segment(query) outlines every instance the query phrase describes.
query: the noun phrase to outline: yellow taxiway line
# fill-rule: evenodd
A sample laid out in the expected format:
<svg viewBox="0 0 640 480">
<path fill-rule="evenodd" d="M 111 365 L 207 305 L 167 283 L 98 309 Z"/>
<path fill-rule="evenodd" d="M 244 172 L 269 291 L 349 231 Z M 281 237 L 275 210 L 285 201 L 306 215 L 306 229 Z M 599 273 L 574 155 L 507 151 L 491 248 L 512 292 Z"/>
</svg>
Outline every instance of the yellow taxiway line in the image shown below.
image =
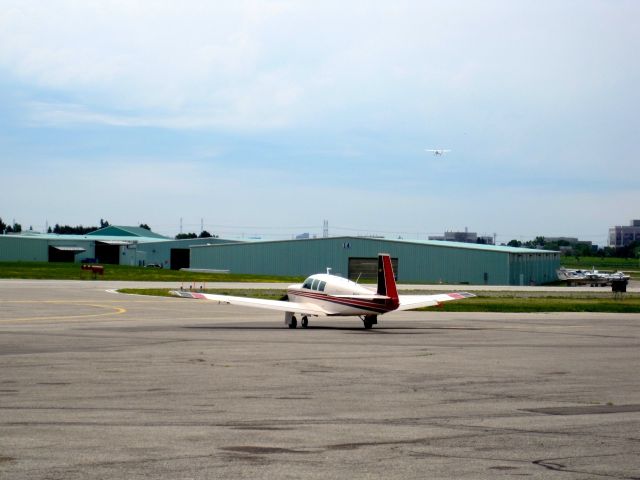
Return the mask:
<svg viewBox="0 0 640 480">
<path fill-rule="evenodd" d="M 18 301 L 6 301 L 0 300 L 0 304 L 43 304 L 64 305 L 75 304 L 79 306 L 84 306 L 110 310 L 110 311 L 99 313 L 91 313 L 75 315 L 62 315 L 40 316 L 28 317 L 8 318 L 0 319 L 0 323 L 6 323 L 51 320 L 72 320 L 94 318 L 117 315 L 127 312 L 125 308 L 116 306 L 90 303 L 79 301 L 36 301 L 32 300 Z"/>
</svg>

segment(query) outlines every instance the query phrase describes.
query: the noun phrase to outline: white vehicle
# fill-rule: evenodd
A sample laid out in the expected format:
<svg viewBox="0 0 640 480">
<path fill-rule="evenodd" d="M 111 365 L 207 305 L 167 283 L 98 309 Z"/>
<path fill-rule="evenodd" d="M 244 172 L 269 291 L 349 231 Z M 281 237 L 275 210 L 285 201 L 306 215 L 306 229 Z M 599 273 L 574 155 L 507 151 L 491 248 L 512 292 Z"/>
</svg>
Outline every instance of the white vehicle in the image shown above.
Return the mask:
<svg viewBox="0 0 640 480">
<path fill-rule="evenodd" d="M 301 315 L 301 326 L 307 328 L 310 316 L 358 316 L 362 319 L 365 329 L 370 329 L 377 321 L 377 316 L 385 313 L 438 305 L 442 302 L 472 297 L 476 295 L 467 292 L 424 295 L 398 295 L 391 259 L 388 254 L 379 254 L 377 287 L 376 292 L 351 280 L 329 274 L 316 274 L 309 277 L 301 284 L 290 285 L 287 290 L 288 301 L 283 301 L 202 293 L 187 291 L 173 291 L 169 293 L 180 297 L 209 300 L 220 303 L 281 311 L 285 313 L 285 324 L 292 328 L 297 328 L 297 315 Z"/>
<path fill-rule="evenodd" d="M 434 156 L 441 156 L 445 153 L 451 152 L 451 150 L 447 149 L 425 149 L 425 151 L 429 152 L 434 154 Z"/>
</svg>

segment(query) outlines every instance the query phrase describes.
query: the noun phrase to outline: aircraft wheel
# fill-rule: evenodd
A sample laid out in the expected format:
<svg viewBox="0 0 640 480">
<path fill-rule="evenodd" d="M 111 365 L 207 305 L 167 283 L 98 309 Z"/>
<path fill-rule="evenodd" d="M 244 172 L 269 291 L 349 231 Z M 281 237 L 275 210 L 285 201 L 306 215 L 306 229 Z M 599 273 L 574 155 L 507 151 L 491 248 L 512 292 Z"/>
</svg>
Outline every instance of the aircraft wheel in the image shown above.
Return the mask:
<svg viewBox="0 0 640 480">
<path fill-rule="evenodd" d="M 289 328 L 293 329 L 297 328 L 297 320 L 295 316 L 293 316 L 289 324 Z"/>
<path fill-rule="evenodd" d="M 364 328 L 367 329 L 371 329 L 375 323 L 376 325 L 377 323 L 377 316 L 375 315 L 367 315 L 363 318 Z"/>
<path fill-rule="evenodd" d="M 303 316 L 301 320 L 301 325 L 303 328 L 307 328 L 308 326 L 308 318 L 307 316 Z"/>
</svg>

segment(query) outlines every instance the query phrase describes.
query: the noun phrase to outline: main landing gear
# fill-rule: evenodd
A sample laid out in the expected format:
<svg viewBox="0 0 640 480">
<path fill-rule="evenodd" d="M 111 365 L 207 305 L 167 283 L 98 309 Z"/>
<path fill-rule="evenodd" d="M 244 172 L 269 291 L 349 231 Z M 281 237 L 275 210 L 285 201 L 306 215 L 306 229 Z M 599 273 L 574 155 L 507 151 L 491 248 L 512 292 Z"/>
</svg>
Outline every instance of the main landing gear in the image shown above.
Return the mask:
<svg viewBox="0 0 640 480">
<path fill-rule="evenodd" d="M 377 315 L 365 315 L 361 317 L 365 329 L 372 329 L 373 325 L 377 324 Z M 287 312 L 285 315 L 285 324 L 291 329 L 295 329 L 298 325 L 298 321 L 295 315 L 292 313 Z M 309 323 L 308 316 L 305 315 L 301 317 L 301 324 L 302 328 L 307 328 Z"/>
<path fill-rule="evenodd" d="M 361 317 L 364 325 L 365 330 L 366 329 L 371 329 L 375 323 L 376 325 L 377 323 L 377 315 L 366 315 L 363 317 Z"/>
<path fill-rule="evenodd" d="M 287 314 L 285 317 L 285 322 L 288 326 L 289 328 L 293 329 L 297 328 L 297 318 L 292 313 L 291 315 Z M 302 316 L 301 320 L 301 324 L 302 328 L 307 328 L 308 326 L 308 317 L 306 316 Z"/>
</svg>

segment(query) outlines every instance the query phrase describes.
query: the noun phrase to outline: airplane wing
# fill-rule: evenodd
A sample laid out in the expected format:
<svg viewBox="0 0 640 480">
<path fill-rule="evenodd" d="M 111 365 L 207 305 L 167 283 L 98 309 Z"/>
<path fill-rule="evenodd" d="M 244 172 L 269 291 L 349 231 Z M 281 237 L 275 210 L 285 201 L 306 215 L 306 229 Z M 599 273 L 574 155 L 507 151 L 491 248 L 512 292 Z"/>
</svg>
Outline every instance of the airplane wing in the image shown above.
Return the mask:
<svg viewBox="0 0 640 480">
<path fill-rule="evenodd" d="M 418 308 L 438 305 L 443 302 L 473 297 L 477 296 L 468 292 L 458 292 L 456 293 L 437 294 L 427 295 L 399 295 L 399 300 L 400 304 L 397 310 L 400 311 L 405 310 L 409 310 Z"/>
<path fill-rule="evenodd" d="M 242 297 L 214 294 L 208 294 L 196 292 L 184 291 L 171 291 L 170 294 L 183 298 L 203 299 L 225 304 L 229 304 L 248 307 L 274 310 L 278 311 L 295 313 L 304 315 L 325 316 L 330 313 L 315 304 L 305 303 L 262 299 L 247 297 Z"/>
</svg>

